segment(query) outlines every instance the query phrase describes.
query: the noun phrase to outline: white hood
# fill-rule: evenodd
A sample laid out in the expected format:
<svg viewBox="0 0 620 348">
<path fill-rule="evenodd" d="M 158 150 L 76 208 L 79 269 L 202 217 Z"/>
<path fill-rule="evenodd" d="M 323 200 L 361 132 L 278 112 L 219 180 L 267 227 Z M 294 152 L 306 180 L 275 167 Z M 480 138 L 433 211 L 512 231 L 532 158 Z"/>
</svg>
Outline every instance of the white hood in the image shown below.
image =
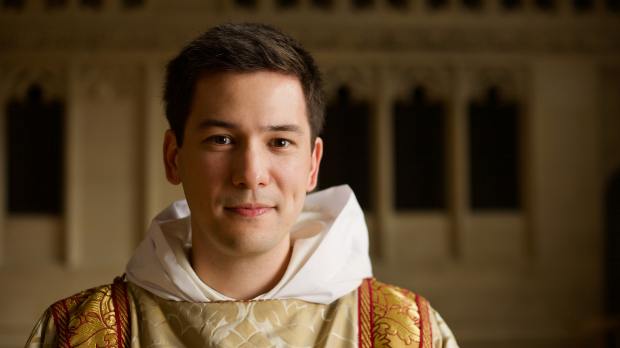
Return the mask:
<svg viewBox="0 0 620 348">
<path fill-rule="evenodd" d="M 271 290 L 254 299 L 279 299 L 294 298 L 316 303 L 328 304 L 358 287 L 363 279 L 372 276 L 371 264 L 368 253 L 368 234 L 363 213 L 351 189 L 345 185 L 313 193 L 307 196 L 303 210 L 291 232 L 291 238 L 293 249 L 290 261 L 286 271 L 279 283 Z M 190 212 L 186 200 L 175 202 L 159 214 L 152 222 L 146 238 L 141 242 L 127 266 L 126 273 L 129 281 L 163 298 L 178 301 L 203 302 L 233 300 L 219 293 L 201 281 L 192 268 L 188 259 L 191 242 Z"/>
</svg>

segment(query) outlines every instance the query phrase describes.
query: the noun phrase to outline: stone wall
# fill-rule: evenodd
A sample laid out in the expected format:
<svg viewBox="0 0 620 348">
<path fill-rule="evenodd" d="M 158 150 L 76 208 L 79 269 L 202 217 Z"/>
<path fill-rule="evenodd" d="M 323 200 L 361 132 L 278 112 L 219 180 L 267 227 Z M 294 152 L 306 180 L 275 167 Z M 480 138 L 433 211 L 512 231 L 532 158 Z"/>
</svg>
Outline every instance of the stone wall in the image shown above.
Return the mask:
<svg viewBox="0 0 620 348">
<path fill-rule="evenodd" d="M 65 102 L 65 176 L 64 213 L 58 216 L 10 214 L 0 200 L 0 347 L 21 347 L 37 316 L 56 299 L 93 285 L 109 282 L 120 273 L 154 214 L 183 193 L 165 181 L 161 156 L 162 137 L 166 127 L 161 100 L 164 64 L 184 43 L 208 27 L 226 21 L 255 21 L 271 23 L 296 36 L 316 57 L 323 72 L 329 97 L 341 86 L 348 86 L 356 98 L 371 104 L 371 196 L 374 209 L 368 215 L 376 277 L 423 293 L 448 321 L 463 347 L 603 347 L 602 335 L 609 325 L 603 315 L 604 191 L 607 180 L 620 166 L 620 12 L 615 1 L 584 1 L 585 7 L 566 1 L 514 1 L 516 7 L 505 6 L 513 1 L 368 1 L 252 1 L 108 1 L 4 1 L 0 8 L 0 132 L 4 139 L 7 102 L 23 99 L 29 85 L 40 84 L 48 100 L 59 98 Z M 394 208 L 393 105 L 417 85 L 446 104 L 446 166 L 447 208 L 431 211 L 398 211 Z M 520 191 L 523 202 L 518 209 L 482 211 L 470 209 L 468 104 L 494 85 L 520 105 Z M 6 164 L 6 142 L 0 142 L 0 163 Z M 0 185 L 0 195 L 6 196 L 7 185 Z M 1 170 L 0 180 L 6 182 L 6 170 Z"/>
</svg>

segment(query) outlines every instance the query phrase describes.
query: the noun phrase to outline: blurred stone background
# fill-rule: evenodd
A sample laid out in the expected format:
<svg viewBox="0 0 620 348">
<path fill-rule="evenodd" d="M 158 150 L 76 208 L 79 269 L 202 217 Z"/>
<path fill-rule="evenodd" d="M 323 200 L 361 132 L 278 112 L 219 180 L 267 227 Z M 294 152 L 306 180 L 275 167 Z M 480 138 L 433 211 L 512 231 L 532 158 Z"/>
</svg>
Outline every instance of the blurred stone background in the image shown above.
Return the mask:
<svg viewBox="0 0 620 348">
<path fill-rule="evenodd" d="M 353 186 L 367 214 L 376 277 L 423 293 L 449 322 L 462 347 L 620 347 L 620 0 L 12 0 L 0 0 L 0 269 L 0 347 L 21 347 L 39 315 L 54 301 L 88 287 L 110 282 L 123 268 L 154 214 L 183 194 L 165 181 L 161 156 L 163 133 L 167 127 L 161 101 L 164 65 L 186 42 L 211 26 L 230 20 L 270 23 L 297 38 L 315 55 L 323 72 L 329 99 L 325 157 L 320 179 L 322 187 L 346 182 Z"/>
</svg>

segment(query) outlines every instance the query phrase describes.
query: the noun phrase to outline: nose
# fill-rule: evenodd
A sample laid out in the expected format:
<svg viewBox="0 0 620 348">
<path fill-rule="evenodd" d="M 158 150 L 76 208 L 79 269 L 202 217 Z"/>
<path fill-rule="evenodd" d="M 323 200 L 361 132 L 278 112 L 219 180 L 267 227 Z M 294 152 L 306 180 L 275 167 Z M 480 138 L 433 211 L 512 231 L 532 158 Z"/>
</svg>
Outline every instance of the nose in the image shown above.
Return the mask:
<svg viewBox="0 0 620 348">
<path fill-rule="evenodd" d="M 262 153 L 258 147 L 250 144 L 238 149 L 238 154 L 234 160 L 232 178 L 233 185 L 240 188 L 252 190 L 267 186 L 269 183 L 268 159 L 265 154 Z"/>
</svg>

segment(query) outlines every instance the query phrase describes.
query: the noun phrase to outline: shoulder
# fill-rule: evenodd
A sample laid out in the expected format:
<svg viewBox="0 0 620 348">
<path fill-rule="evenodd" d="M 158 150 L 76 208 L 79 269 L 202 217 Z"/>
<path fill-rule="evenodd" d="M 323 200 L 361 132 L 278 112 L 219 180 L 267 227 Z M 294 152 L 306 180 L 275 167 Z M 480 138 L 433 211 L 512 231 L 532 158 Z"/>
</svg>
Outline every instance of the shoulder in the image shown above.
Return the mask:
<svg viewBox="0 0 620 348">
<path fill-rule="evenodd" d="M 372 301 L 375 311 L 385 311 L 390 312 L 391 308 L 395 308 L 406 309 L 417 312 L 417 314 L 423 317 L 430 313 L 430 306 L 428 301 L 423 296 L 404 288 L 394 285 L 384 283 L 373 278 L 369 278 L 364 280 L 360 288 L 360 296 L 368 296 Z"/>
<path fill-rule="evenodd" d="M 368 278 L 363 281 L 361 287 L 367 288 L 367 290 L 373 293 L 377 296 L 381 296 L 386 297 L 392 300 L 400 301 L 405 302 L 418 302 L 420 303 L 428 301 L 424 297 L 414 292 L 404 288 L 394 285 L 382 282 L 374 278 Z"/>
<path fill-rule="evenodd" d="M 45 328 L 41 327 L 41 322 L 35 327 L 35 331 L 47 332 L 46 337 L 38 337 L 34 331 L 29 340 L 37 339 L 43 343 L 49 343 L 53 341 L 62 346 L 96 346 L 107 347 L 113 341 L 115 346 L 123 347 L 127 339 L 129 323 L 129 302 L 126 284 L 121 278 L 117 278 L 114 283 L 91 288 L 55 302 L 47 310 L 42 321 L 46 321 Z"/>
<path fill-rule="evenodd" d="M 98 318 L 105 320 L 109 323 L 115 319 L 122 319 L 122 314 L 127 314 L 128 306 L 128 300 L 127 287 L 125 281 L 118 276 L 113 283 L 95 287 L 85 290 L 66 298 L 60 300 L 51 305 L 49 309 L 50 313 L 53 317 L 56 324 L 63 323 L 63 320 L 85 315 L 96 314 Z M 112 320 L 111 316 L 115 317 Z"/>
<path fill-rule="evenodd" d="M 67 314 L 74 313 L 83 309 L 86 304 L 93 303 L 106 302 L 107 299 L 111 297 L 112 284 L 106 284 L 81 291 L 68 297 L 59 300 L 52 304 L 49 309 L 53 315 L 61 316 Z"/>
<path fill-rule="evenodd" d="M 454 336 L 445 322 L 424 297 L 407 289 L 381 282 L 373 278 L 364 279 L 358 291 L 359 319 L 360 338 L 367 337 L 365 346 L 362 339 L 360 347 L 412 347 L 429 348 L 433 347 L 452 348 L 459 348 Z"/>
<path fill-rule="evenodd" d="M 425 298 L 409 290 L 397 286 L 384 283 L 372 278 L 368 278 L 363 281 L 358 291 L 359 304 L 360 330 L 364 336 L 364 330 L 368 330 L 369 347 L 432 347 L 432 311 L 428 302 Z"/>
</svg>

